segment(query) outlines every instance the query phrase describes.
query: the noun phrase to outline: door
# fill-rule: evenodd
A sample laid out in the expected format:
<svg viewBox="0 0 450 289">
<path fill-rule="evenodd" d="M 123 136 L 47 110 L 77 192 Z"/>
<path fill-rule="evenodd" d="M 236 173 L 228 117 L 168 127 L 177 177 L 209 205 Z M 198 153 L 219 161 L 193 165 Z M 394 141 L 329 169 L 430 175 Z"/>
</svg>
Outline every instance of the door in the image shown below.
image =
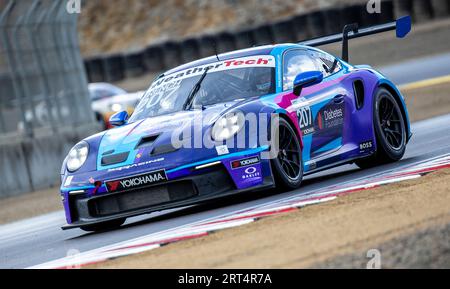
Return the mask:
<svg viewBox="0 0 450 289">
<path fill-rule="evenodd" d="M 293 81 L 297 75 L 303 72 L 315 70 L 323 72 L 324 78 L 322 83 L 303 89 L 301 96 L 293 101 L 293 109 L 296 110 L 300 128 L 303 134 L 303 140 L 304 144 L 303 157 L 305 164 L 305 171 L 311 170 L 322 165 L 316 160 L 326 158 L 326 156 L 338 150 L 343 146 L 343 136 L 345 133 L 345 117 L 348 110 L 348 93 L 337 79 L 338 73 L 343 70 L 339 61 L 331 55 L 306 49 L 294 49 L 286 52 L 283 59 L 283 89 L 286 91 L 292 89 Z"/>
</svg>

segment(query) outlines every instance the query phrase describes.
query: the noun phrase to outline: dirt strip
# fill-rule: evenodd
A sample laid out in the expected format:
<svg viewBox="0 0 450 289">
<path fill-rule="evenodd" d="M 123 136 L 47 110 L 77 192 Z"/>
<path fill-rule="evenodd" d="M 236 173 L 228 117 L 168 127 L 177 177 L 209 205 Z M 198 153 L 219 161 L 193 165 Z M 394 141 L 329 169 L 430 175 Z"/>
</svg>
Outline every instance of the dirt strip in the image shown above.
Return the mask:
<svg viewBox="0 0 450 289">
<path fill-rule="evenodd" d="M 60 198 L 59 188 L 55 188 L 39 191 L 24 195 L 0 199 L 0 225 L 20 220 L 42 215 L 48 213 L 60 210 L 62 210 L 61 197 Z"/>
<path fill-rule="evenodd" d="M 171 244 L 149 252 L 97 264 L 90 268 L 263 268 L 302 268 L 314 266 L 335 257 L 356 252 L 365 252 L 395 238 L 414 234 L 431 226 L 445 225 L 450 223 L 450 170 L 443 170 L 416 180 L 395 184 L 344 196 L 332 202 L 300 209 L 296 212 L 263 219 L 255 223 L 232 229 L 217 232 L 202 238 Z M 402 258 L 396 258 L 399 262 L 389 265 L 395 268 L 407 266 L 401 263 Z"/>
<path fill-rule="evenodd" d="M 325 269 L 337 268 L 356 269 L 367 268 L 369 259 L 376 258 L 375 260 L 378 264 L 371 262 L 368 268 L 380 268 L 387 269 L 391 268 L 414 269 L 450 269 L 450 223 L 443 225 L 435 225 L 430 222 L 432 226 L 401 237 L 395 238 L 389 241 L 376 246 L 376 251 L 370 251 L 373 255 L 369 254 L 370 258 L 367 257 L 369 248 L 367 247 L 363 250 L 355 253 L 336 257 L 321 263 L 313 265 L 312 268 Z"/>
<path fill-rule="evenodd" d="M 411 122 L 419 121 L 433 117 L 450 113 L 450 82 L 444 83 L 422 88 L 410 89 L 406 89 L 402 90 L 406 100 L 411 119 Z"/>
</svg>

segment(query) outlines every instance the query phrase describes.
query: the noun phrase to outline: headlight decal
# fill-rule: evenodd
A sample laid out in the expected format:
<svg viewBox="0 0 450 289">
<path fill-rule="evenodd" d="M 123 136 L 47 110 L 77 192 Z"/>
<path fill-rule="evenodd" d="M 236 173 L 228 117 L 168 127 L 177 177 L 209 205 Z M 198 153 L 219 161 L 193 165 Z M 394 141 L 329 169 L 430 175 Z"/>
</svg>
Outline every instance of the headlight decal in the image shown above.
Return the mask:
<svg viewBox="0 0 450 289">
<path fill-rule="evenodd" d="M 87 159 L 89 152 L 89 146 L 87 142 L 83 141 L 74 146 L 69 153 L 67 159 L 67 168 L 69 172 L 74 172 L 81 168 Z"/>
</svg>

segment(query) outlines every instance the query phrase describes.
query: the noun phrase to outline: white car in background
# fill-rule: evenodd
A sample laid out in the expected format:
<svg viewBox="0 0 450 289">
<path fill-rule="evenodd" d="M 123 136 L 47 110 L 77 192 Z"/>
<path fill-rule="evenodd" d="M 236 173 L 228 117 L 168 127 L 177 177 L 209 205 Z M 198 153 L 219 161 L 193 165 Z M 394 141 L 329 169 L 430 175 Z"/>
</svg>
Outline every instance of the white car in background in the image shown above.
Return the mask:
<svg viewBox="0 0 450 289">
<path fill-rule="evenodd" d="M 135 106 L 144 93 L 144 91 L 140 91 L 132 93 L 128 93 L 123 89 L 108 83 L 91 83 L 88 88 L 91 96 L 92 108 L 96 115 L 97 120 L 107 129 L 111 128 L 109 121 L 110 116 L 117 112 L 125 110 L 131 115 L 133 112 Z"/>
</svg>

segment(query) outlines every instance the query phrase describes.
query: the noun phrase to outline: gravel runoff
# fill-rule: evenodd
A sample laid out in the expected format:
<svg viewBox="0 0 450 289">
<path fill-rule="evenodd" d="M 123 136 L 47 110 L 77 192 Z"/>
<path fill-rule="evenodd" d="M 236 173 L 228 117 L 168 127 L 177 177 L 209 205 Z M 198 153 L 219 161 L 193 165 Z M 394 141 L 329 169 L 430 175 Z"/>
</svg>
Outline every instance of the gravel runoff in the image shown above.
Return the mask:
<svg viewBox="0 0 450 289">
<path fill-rule="evenodd" d="M 346 269 L 366 269 L 368 266 L 368 262 L 373 259 L 367 257 L 369 250 L 376 249 L 381 253 L 380 258 L 381 269 L 450 269 L 450 223 L 430 227 L 402 237 L 395 238 L 380 245 L 375 248 L 368 248 L 367 251 L 360 251 L 357 253 L 340 256 L 312 266 L 312 268 L 329 269 L 335 268 Z"/>
</svg>

